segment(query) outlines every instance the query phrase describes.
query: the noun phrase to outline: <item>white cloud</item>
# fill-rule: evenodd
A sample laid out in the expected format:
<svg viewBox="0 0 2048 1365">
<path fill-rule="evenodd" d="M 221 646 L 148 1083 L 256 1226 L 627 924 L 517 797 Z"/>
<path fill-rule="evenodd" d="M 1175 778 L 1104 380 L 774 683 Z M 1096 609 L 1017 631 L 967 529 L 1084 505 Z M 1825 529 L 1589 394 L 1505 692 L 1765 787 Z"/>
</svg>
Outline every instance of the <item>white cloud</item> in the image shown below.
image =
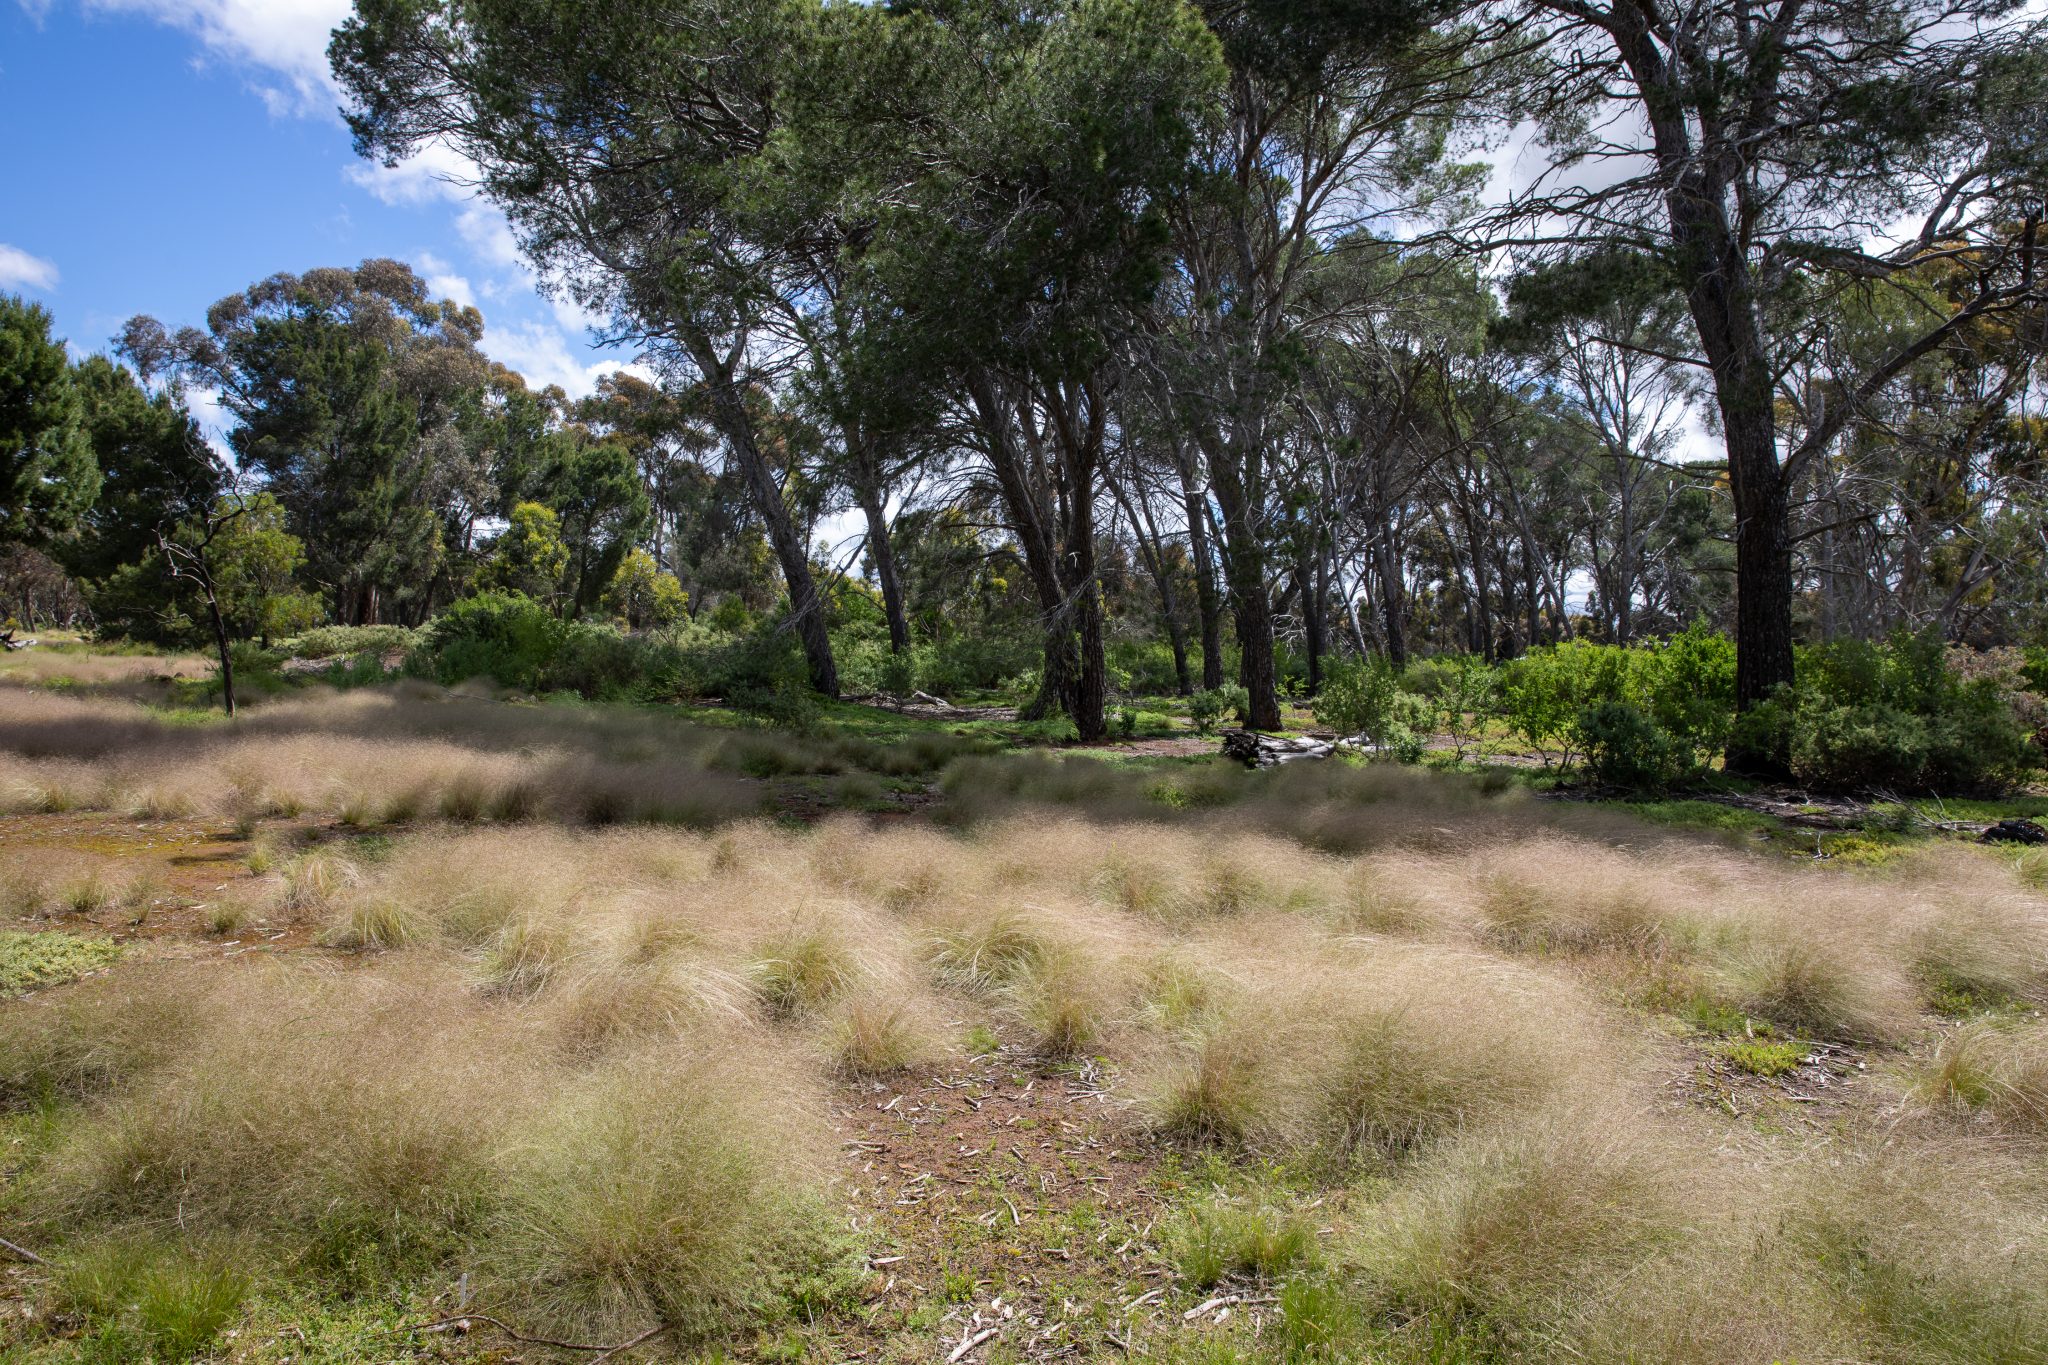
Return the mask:
<svg viewBox="0 0 2048 1365">
<path fill-rule="evenodd" d="M 652 382 L 655 374 L 643 364 L 608 358 L 585 364 L 562 331 L 541 323 L 523 322 L 500 328 L 487 328 L 481 347 L 487 354 L 523 376 L 531 389 L 559 386 L 573 399 L 588 396 L 605 375 L 622 370 Z"/>
<path fill-rule="evenodd" d="M 475 164 L 441 143 L 430 144 L 394 167 L 366 160 L 349 166 L 345 172 L 349 180 L 389 206 L 415 206 L 440 201 L 461 202 L 469 200 L 480 174 Z"/>
<path fill-rule="evenodd" d="M 212 54 L 230 61 L 265 68 L 283 77 L 284 88 L 271 85 L 256 88 L 273 114 L 331 112 L 337 95 L 327 63 L 326 50 L 332 30 L 351 13 L 350 0 L 80 0 L 85 11 L 141 16 L 194 33 Z"/>
<path fill-rule="evenodd" d="M 46 291 L 53 290 L 59 281 L 59 271 L 54 263 L 7 244 L 0 242 L 0 287 Z"/>
<path fill-rule="evenodd" d="M 451 265 L 431 252 L 421 252 L 416 262 L 424 275 L 424 282 L 429 292 L 437 299 L 449 299 L 468 308 L 476 306 L 475 291 L 467 278 L 455 272 Z"/>
</svg>

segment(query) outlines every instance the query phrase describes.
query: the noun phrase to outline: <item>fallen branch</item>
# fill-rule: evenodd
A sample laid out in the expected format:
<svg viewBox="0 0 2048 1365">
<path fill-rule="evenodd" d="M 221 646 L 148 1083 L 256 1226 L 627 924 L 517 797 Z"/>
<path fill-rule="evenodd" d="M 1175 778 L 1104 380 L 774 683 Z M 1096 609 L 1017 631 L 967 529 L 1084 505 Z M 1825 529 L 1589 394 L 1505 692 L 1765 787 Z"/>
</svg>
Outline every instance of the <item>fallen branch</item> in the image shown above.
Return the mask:
<svg viewBox="0 0 2048 1365">
<path fill-rule="evenodd" d="M 12 1254 L 29 1263 L 47 1267 L 52 1263 L 31 1250 L 0 1237 L 0 1249 Z"/>
<path fill-rule="evenodd" d="M 482 1324 L 493 1328 L 519 1344 L 542 1345 L 564 1350 L 593 1353 L 592 1365 L 642 1344 L 671 1329 L 671 1324 L 660 1324 L 623 1343 L 579 1343 L 524 1334 L 504 1321 L 489 1315 L 471 1312 L 459 1314 L 425 1323 L 393 1329 L 383 1335 L 404 1335 L 439 1333 L 455 1328 L 465 1328 L 470 1324 Z"/>
<path fill-rule="evenodd" d="M 964 1338 L 947 1358 L 947 1365 L 955 1365 L 964 1357 L 983 1343 L 997 1335 L 999 1327 L 991 1326 L 978 1333 Z"/>
</svg>

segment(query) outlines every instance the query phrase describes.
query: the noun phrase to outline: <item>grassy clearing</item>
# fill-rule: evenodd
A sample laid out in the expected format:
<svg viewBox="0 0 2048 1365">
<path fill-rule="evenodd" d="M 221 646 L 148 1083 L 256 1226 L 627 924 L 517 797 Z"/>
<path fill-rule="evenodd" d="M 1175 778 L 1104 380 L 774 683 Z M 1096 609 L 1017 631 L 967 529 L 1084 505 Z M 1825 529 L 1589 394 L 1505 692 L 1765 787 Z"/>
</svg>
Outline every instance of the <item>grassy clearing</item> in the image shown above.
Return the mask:
<svg viewBox="0 0 2048 1365">
<path fill-rule="evenodd" d="M 0 1221 L 53 1262 L 20 1277 L 36 1313 L 0 1327 L 0 1351 L 22 1360 L 387 1358 L 399 1329 L 444 1316 L 458 1295 L 538 1336 L 613 1344 L 658 1327 L 653 1358 L 932 1360 L 986 1330 L 973 1365 L 999 1365 L 1050 1350 L 1158 1361 L 2032 1361 L 2047 1338 L 2048 903 L 2024 858 L 1924 845 L 1877 865 L 1797 864 L 1708 836 L 1477 777 L 1329 763 L 1255 774 L 1210 763 L 1132 763 L 930 749 L 902 761 L 946 765 L 932 819 L 825 812 L 807 826 L 762 819 L 749 764 L 873 762 L 899 738 L 762 736 L 610 708 L 516 707 L 390 692 L 273 701 L 236 727 L 176 724 L 109 700 L 41 697 L 0 717 L 1 764 L 74 794 L 70 819 L 119 818 L 149 789 L 227 822 L 268 801 L 240 889 L 194 929 L 0 1004 Z M 136 893 L 122 862 L 59 853 L 9 861 L 0 954 L 109 953 L 44 925 Z M 1672 1079 L 1695 1068 L 1774 1095 L 1808 1083 L 1812 1050 L 1850 1046 L 1869 1061 L 1807 1126 L 1684 1102 Z M 701 820 L 643 819 L 637 796 L 593 821 L 590 794 L 689 788 L 741 793 Z M 242 921 L 272 925 L 295 947 L 244 957 L 222 941 Z M 429 1349 L 482 1359 L 510 1344 L 483 1331 Z"/>
</svg>

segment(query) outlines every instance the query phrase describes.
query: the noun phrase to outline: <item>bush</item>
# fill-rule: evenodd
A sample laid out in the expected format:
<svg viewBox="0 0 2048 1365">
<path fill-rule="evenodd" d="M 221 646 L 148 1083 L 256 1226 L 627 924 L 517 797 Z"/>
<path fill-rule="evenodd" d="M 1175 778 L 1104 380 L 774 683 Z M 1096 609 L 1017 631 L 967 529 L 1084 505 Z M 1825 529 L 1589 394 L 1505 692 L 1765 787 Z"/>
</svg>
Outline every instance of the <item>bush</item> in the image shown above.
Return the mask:
<svg viewBox="0 0 2048 1365">
<path fill-rule="evenodd" d="M 388 653 L 409 651 L 420 643 L 420 633 L 400 625 L 368 626 L 322 626 L 280 643 L 279 648 L 288 657 L 307 659 L 353 658 L 365 654 L 383 655 Z"/>
<path fill-rule="evenodd" d="M 537 691 L 568 636 L 568 627 L 541 603 L 516 592 L 488 592 L 453 603 L 427 626 L 422 647 L 429 673 L 446 685 L 486 676 L 506 687 Z"/>
<path fill-rule="evenodd" d="M 1418 762 L 1434 720 L 1434 707 L 1427 699 L 1401 690 L 1397 676 L 1384 659 L 1376 658 L 1360 664 L 1333 669 L 1315 700 L 1313 710 L 1318 724 L 1346 736 L 1363 735 L 1404 763 Z"/>
<path fill-rule="evenodd" d="M 1583 710 L 1575 726 L 1579 746 L 1585 751 L 1590 770 L 1598 780 L 1634 790 L 1659 788 L 1681 777 L 1692 765 L 1684 747 L 1638 708 L 1626 702 L 1610 701 Z"/>
<path fill-rule="evenodd" d="M 1849 640 L 1813 647 L 1802 652 L 1799 679 L 1792 691 L 1749 724 L 1756 735 L 1785 757 L 1795 778 L 1815 787 L 1858 790 L 2005 790 L 2019 782 L 2032 764 L 2030 735 L 1991 676 L 1965 680 L 1950 668 L 1941 640 L 1932 633 L 1896 636 L 1888 645 Z"/>
<path fill-rule="evenodd" d="M 1505 667 L 1500 692 L 1506 718 L 1548 762 L 1554 754 L 1562 766 L 1569 766 L 1583 745 L 1578 724 L 1583 713 L 1606 702 L 1627 700 L 1627 679 L 1633 663 L 1630 650 L 1579 641 L 1568 641 L 1557 645 L 1534 648 Z"/>
</svg>

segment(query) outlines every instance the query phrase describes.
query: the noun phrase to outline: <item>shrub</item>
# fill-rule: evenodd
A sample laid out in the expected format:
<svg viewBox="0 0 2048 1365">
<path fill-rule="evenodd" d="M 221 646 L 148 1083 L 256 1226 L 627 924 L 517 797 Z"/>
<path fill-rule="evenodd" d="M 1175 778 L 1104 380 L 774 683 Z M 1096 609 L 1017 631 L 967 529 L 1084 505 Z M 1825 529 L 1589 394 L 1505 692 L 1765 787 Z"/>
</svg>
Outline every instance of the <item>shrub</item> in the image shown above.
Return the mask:
<svg viewBox="0 0 2048 1365">
<path fill-rule="evenodd" d="M 290 657 L 312 660 L 350 658 L 365 654 L 381 655 L 410 650 L 420 643 L 419 633 L 400 625 L 346 626 L 320 626 L 280 643 L 280 649 Z"/>
<path fill-rule="evenodd" d="M 568 629 L 546 606 L 519 593 L 489 592 L 453 603 L 426 628 L 424 649 L 430 673 L 445 685 L 486 676 L 506 687 L 537 691 L 567 637 Z"/>
<path fill-rule="evenodd" d="M 2033 764 L 2030 735 L 1990 676 L 1967 681 L 1950 670 L 1940 638 L 1932 633 L 1895 636 L 1888 645 L 1846 639 L 1802 651 L 1799 679 L 1789 699 L 1783 699 L 1766 720 L 1782 728 L 1781 747 L 1796 778 L 1816 787 L 1858 790 L 2003 790 L 2015 784 Z"/>
<path fill-rule="evenodd" d="M 1198 691 L 1189 700 L 1189 714 L 1198 733 L 1209 734 L 1224 714 L 1232 714 L 1241 724 L 1248 716 L 1249 694 L 1242 686 L 1227 685 L 1221 688 Z"/>
<path fill-rule="evenodd" d="M 1333 669 L 1314 701 L 1313 712 L 1319 725 L 1347 736 L 1363 735 L 1404 762 L 1418 762 L 1435 714 L 1429 701 L 1401 690 L 1398 679 L 1384 658 L 1375 658 L 1358 664 Z"/>
<path fill-rule="evenodd" d="M 1579 722 L 1583 713 L 1606 702 L 1628 700 L 1630 673 L 1636 665 L 1635 651 L 1580 641 L 1568 641 L 1557 645 L 1534 648 L 1507 666 L 1503 673 L 1500 692 L 1506 718 L 1548 762 L 1554 754 L 1563 767 L 1571 764 L 1582 743 Z"/>
<path fill-rule="evenodd" d="M 1578 746 L 1585 752 L 1590 770 L 1598 780 L 1634 790 L 1658 789 L 1679 777 L 1691 766 L 1690 754 L 1654 721 L 1635 706 L 1622 701 L 1608 701 L 1582 711 L 1575 725 Z"/>
</svg>

